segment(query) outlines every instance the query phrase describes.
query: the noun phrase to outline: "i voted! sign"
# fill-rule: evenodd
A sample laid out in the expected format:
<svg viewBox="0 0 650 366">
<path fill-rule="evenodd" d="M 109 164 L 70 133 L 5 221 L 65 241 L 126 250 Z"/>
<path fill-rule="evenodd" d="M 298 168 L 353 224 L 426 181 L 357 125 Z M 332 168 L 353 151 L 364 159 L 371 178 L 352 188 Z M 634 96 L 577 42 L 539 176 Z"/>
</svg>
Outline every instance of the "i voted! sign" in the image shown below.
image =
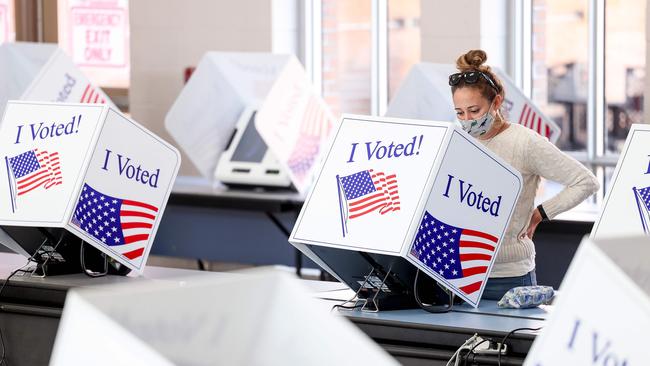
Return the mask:
<svg viewBox="0 0 650 366">
<path fill-rule="evenodd" d="M 180 165 L 180 156 L 176 149 L 141 126 L 110 107 L 98 105 L 41 103 L 11 101 L 7 105 L 0 130 L 0 155 L 3 159 L 0 170 L 0 225 L 62 227 L 134 270 L 142 271 Z"/>
<path fill-rule="evenodd" d="M 630 130 L 611 180 L 611 186 L 608 191 L 602 210 L 592 229 L 591 238 L 599 238 L 650 235 L 650 126 L 643 124 L 634 124 Z"/>
<path fill-rule="evenodd" d="M 521 189 L 521 177 L 519 173 L 464 132 L 450 123 L 363 116 L 344 116 L 290 237 L 290 242 L 328 270 L 332 270 L 307 247 L 313 245 L 403 257 L 474 306 L 478 306 L 482 292 Z"/>
<path fill-rule="evenodd" d="M 648 363 L 648 351 L 645 344 L 650 321 L 650 275 L 647 264 L 650 248 L 647 237 L 636 236 L 627 238 L 605 239 L 585 239 L 579 247 L 560 287 L 560 294 L 554 304 L 554 308 L 546 326 L 535 340 L 524 364 L 528 366 L 569 365 L 620 366 L 644 365 Z"/>
</svg>

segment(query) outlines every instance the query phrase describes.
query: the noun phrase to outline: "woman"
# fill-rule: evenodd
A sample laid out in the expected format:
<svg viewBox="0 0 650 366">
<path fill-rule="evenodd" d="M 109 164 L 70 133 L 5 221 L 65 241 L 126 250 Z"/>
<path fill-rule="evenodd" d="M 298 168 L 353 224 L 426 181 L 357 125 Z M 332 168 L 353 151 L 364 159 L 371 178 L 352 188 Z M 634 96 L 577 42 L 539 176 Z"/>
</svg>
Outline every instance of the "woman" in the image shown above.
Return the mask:
<svg viewBox="0 0 650 366">
<path fill-rule="evenodd" d="M 512 287 L 536 285 L 535 266 L 535 247 L 532 239 L 538 224 L 574 207 L 598 190 L 599 184 L 595 176 L 580 163 L 562 152 L 545 138 L 533 131 L 521 125 L 508 122 L 499 110 L 506 96 L 501 82 L 485 63 L 487 56 L 483 50 L 471 50 L 457 59 L 456 65 L 459 73 L 452 74 L 449 78 L 457 118 L 463 129 L 521 173 L 523 178 L 523 188 L 483 293 L 483 299 L 498 300 Z M 562 184 L 566 187 L 554 197 L 534 208 L 534 198 L 542 177 Z"/>
</svg>

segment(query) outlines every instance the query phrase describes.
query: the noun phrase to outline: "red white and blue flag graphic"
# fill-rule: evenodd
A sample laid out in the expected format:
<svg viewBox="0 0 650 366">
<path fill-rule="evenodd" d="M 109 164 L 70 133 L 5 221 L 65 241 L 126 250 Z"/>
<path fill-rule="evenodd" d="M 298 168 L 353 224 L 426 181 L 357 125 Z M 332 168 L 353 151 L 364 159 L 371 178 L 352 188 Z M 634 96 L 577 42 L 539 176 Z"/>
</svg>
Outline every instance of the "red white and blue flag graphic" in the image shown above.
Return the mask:
<svg viewBox="0 0 650 366">
<path fill-rule="evenodd" d="M 480 290 L 483 282 L 487 279 L 488 271 L 498 243 L 498 237 L 480 231 L 462 228 L 446 224 L 432 216 L 430 212 L 426 211 L 411 248 L 411 254 L 426 266 L 447 284 L 465 294 L 470 295 Z"/>
<path fill-rule="evenodd" d="M 349 175 L 341 177 L 337 175 L 337 181 L 343 237 L 348 232 L 347 227 L 348 220 L 358 218 L 374 212 L 378 213 L 381 215 L 400 210 L 400 201 L 397 178 L 395 174 L 387 174 L 369 169 Z"/>
<path fill-rule="evenodd" d="M 642 226 L 645 234 L 650 236 L 650 229 L 649 225 L 650 215 L 650 186 L 643 188 L 638 189 L 634 186 L 633 189 Z"/>
<path fill-rule="evenodd" d="M 543 120 L 542 116 L 533 109 L 530 105 L 526 103 L 523 108 L 519 118 L 519 124 L 524 126 L 535 131 L 539 134 L 551 140 L 552 131 L 551 127 L 548 123 Z"/>
<path fill-rule="evenodd" d="M 296 178 L 303 181 L 314 164 L 319 152 L 319 148 L 322 138 L 328 135 L 333 124 L 328 115 L 326 107 L 317 97 L 316 95 L 312 94 L 307 103 L 302 119 L 297 142 L 290 155 L 288 161 L 288 166 Z"/>
<path fill-rule="evenodd" d="M 80 103 L 101 104 L 105 104 L 106 100 L 102 97 L 98 90 L 95 88 L 90 84 L 88 84 L 84 90 L 84 91 L 80 100 Z"/>
<path fill-rule="evenodd" d="M 62 184 L 62 177 L 58 152 L 49 152 L 44 150 L 32 149 L 11 158 L 5 156 L 5 161 L 8 173 L 9 186 L 12 205 L 12 211 L 15 212 L 16 208 L 17 197 L 24 195 L 40 187 L 48 189 L 54 186 Z"/>
<path fill-rule="evenodd" d="M 131 260 L 141 257 L 149 240 L 158 211 L 157 207 L 143 202 L 113 197 L 102 193 L 85 183 L 74 212 L 72 222 L 82 230 L 116 252 Z"/>
</svg>

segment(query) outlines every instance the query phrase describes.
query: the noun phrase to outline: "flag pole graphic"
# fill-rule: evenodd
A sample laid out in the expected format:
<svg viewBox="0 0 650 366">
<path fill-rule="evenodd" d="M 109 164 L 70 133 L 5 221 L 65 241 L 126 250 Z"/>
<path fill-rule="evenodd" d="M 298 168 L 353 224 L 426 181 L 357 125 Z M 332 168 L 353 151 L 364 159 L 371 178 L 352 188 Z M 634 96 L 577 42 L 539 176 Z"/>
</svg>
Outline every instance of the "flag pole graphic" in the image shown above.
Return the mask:
<svg viewBox="0 0 650 366">
<path fill-rule="evenodd" d="M 632 188 L 634 193 L 637 205 L 637 209 L 638 207 L 640 217 L 644 232 L 647 236 L 648 232 L 648 229 L 645 222 L 645 218 L 642 211 L 641 204 L 639 201 L 638 192 L 636 188 L 637 187 L 634 187 Z"/>
<path fill-rule="evenodd" d="M 336 175 L 338 194 L 339 202 L 340 216 L 341 220 L 342 230 L 343 237 L 345 237 L 345 224 L 343 216 L 343 205 L 342 201 L 341 192 L 340 180 L 339 175 Z"/>
<path fill-rule="evenodd" d="M 12 206 L 12 213 L 15 213 L 14 196 L 13 188 L 11 182 L 10 174 L 12 174 L 12 170 L 10 170 L 10 167 L 8 161 L 8 159 L 5 155 L 5 160 L 7 169 L 8 185 L 9 186 L 11 202 Z"/>
</svg>

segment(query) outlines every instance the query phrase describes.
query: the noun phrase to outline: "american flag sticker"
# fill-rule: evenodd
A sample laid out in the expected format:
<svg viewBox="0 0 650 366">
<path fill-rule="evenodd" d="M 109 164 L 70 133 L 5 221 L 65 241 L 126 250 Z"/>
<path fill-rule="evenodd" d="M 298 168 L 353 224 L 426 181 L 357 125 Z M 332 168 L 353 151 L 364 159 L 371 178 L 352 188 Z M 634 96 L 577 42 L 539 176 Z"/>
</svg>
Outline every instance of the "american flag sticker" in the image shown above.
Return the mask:
<svg viewBox="0 0 650 366">
<path fill-rule="evenodd" d="M 143 202 L 109 196 L 84 183 L 81 193 L 73 214 L 72 223 L 87 234 L 95 239 L 97 243 L 106 247 L 129 260 L 136 260 L 143 256 L 153 228 L 159 210 L 156 206 Z"/>
<path fill-rule="evenodd" d="M 5 156 L 5 161 L 9 185 L 9 193 L 11 197 L 12 208 L 12 212 L 15 212 L 17 208 L 17 198 L 41 188 L 47 190 L 63 183 L 62 173 L 60 167 L 60 160 L 58 152 L 50 152 L 43 150 L 33 149 L 12 157 Z"/>
<path fill-rule="evenodd" d="M 347 224 L 349 220 L 357 219 L 369 214 L 385 215 L 393 212 L 400 211 L 400 201 L 397 178 L 396 174 L 389 174 L 371 169 L 344 176 L 336 176 L 337 183 L 341 223 L 343 238 L 348 232 Z"/>
<path fill-rule="evenodd" d="M 105 104 L 107 101 L 103 98 L 98 90 L 90 84 L 87 84 L 82 95 L 80 99 L 80 103 L 99 104 Z"/>
<path fill-rule="evenodd" d="M 650 235 L 650 186 L 643 188 L 638 189 L 635 187 L 633 187 L 633 191 L 642 227 L 645 235 Z"/>
<path fill-rule="evenodd" d="M 321 140 L 328 135 L 333 125 L 333 121 L 328 113 L 327 108 L 323 103 L 316 95 L 312 93 L 307 102 L 304 113 L 301 119 L 300 129 L 297 141 L 290 154 L 288 161 L 288 165 L 294 176 L 301 182 L 303 182 L 314 165 L 320 149 Z"/>
<path fill-rule="evenodd" d="M 550 125 L 548 121 L 545 121 L 545 118 L 527 103 L 525 103 L 521 113 L 519 117 L 518 123 L 528 128 L 549 139 L 549 140 L 553 140 L 555 136 L 555 128 Z"/>
<path fill-rule="evenodd" d="M 499 239 L 495 236 L 478 230 L 463 228 L 445 223 L 437 219 L 426 210 L 412 245 L 410 254 L 425 266 L 437 279 L 460 297 L 473 304 L 478 302 L 481 288 L 486 281 L 489 274 L 489 269 L 494 258 Z"/>
</svg>

